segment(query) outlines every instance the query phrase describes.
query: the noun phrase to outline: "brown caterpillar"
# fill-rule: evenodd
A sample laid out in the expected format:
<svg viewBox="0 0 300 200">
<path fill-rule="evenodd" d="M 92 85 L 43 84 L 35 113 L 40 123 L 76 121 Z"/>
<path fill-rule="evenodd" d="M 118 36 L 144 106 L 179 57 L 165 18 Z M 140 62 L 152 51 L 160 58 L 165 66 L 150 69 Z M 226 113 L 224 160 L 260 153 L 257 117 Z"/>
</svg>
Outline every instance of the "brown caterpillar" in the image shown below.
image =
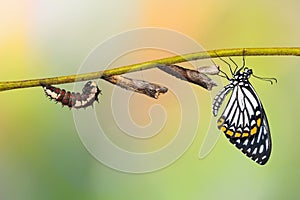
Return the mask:
<svg viewBox="0 0 300 200">
<path fill-rule="evenodd" d="M 79 109 L 80 108 L 85 108 L 93 105 L 94 101 L 98 101 L 98 95 L 101 94 L 101 90 L 98 87 L 95 81 L 88 81 L 84 86 L 81 95 L 78 91 L 77 93 L 68 91 L 55 87 L 51 85 L 43 84 L 44 83 L 41 84 L 44 90 L 46 95 L 50 97 L 51 101 L 53 99 L 57 102 L 61 102 L 63 106 L 68 106 L 70 109 L 74 107 L 75 108 Z"/>
</svg>

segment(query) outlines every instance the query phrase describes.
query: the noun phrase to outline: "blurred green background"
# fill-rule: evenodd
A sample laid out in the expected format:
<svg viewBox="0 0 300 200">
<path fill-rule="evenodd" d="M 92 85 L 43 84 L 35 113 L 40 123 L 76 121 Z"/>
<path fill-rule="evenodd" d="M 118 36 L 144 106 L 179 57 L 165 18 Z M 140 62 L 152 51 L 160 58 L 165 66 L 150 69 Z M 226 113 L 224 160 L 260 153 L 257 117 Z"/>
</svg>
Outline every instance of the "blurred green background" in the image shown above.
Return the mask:
<svg viewBox="0 0 300 200">
<path fill-rule="evenodd" d="M 85 148 L 78 137 L 71 112 L 67 109 L 46 100 L 41 88 L 35 88 L 0 92 L 0 199 L 12 200 L 61 199 L 192 199 L 299 199 L 300 193 L 298 187 L 300 183 L 300 151 L 299 147 L 300 135 L 298 129 L 300 95 L 297 82 L 300 70 L 299 66 L 300 58 L 294 57 L 247 57 L 247 64 L 254 69 L 255 74 L 266 77 L 275 77 L 280 81 L 274 85 L 251 78 L 252 82 L 263 103 L 268 116 L 273 142 L 273 149 L 270 161 L 264 166 L 259 166 L 234 148 L 222 135 L 213 151 L 203 160 L 198 160 L 198 154 L 211 117 L 210 105 L 211 101 L 209 93 L 201 89 L 200 99 L 201 117 L 198 133 L 193 143 L 183 156 L 167 168 L 147 174 L 127 174 L 110 169 L 93 158 Z M 115 34 L 135 28 L 152 26 L 172 29 L 189 36 L 208 49 L 247 47 L 300 46 L 299 10 L 300 2 L 295 0 L 256 1 L 241 1 L 235 0 L 217 1 L 188 0 L 184 1 L 113 1 L 13 1 L 0 1 L 0 81 L 16 80 L 74 74 L 89 52 L 98 44 Z M 72 85 L 63 85 L 70 90 Z"/>
</svg>

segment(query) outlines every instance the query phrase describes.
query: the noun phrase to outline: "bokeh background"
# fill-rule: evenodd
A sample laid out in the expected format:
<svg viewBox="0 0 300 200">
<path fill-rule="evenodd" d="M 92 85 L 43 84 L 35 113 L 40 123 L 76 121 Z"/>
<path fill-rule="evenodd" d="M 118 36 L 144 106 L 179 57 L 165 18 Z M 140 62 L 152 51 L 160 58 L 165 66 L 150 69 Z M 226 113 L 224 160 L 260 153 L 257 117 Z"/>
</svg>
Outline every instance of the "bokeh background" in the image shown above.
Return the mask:
<svg viewBox="0 0 300 200">
<path fill-rule="evenodd" d="M 300 60 L 296 57 L 247 57 L 247 64 L 253 68 L 255 74 L 266 77 L 275 77 L 279 80 L 278 84 L 272 85 L 256 79 L 251 80 L 262 101 L 269 119 L 273 143 L 273 151 L 269 163 L 265 166 L 259 166 L 251 161 L 238 151 L 222 136 L 213 150 L 206 159 L 198 160 L 198 153 L 208 128 L 211 113 L 210 109 L 211 99 L 209 92 L 199 89 L 201 116 L 198 133 L 193 143 L 183 156 L 170 166 L 155 172 L 144 174 L 132 174 L 119 172 L 102 164 L 91 156 L 79 139 L 73 120 L 72 112 L 46 100 L 41 88 L 34 88 L 1 92 L 0 97 L 0 199 L 14 200 L 53 199 L 219 199 L 298 199 L 300 195 L 298 187 L 300 180 L 300 154 L 299 143 L 300 139 L 298 127 L 300 98 L 298 86 L 299 66 Z M 298 25 L 300 2 L 295 0 L 255 1 L 240 1 L 236 0 L 216 1 L 187 0 L 183 1 L 93 1 L 12 1 L 0 1 L 0 81 L 16 80 L 74 74 L 88 54 L 96 45 L 114 35 L 127 30 L 149 26 L 173 29 L 194 39 L 206 49 L 243 47 L 300 46 L 300 29 Z M 162 101 L 168 102 L 169 95 L 161 97 Z M 143 108 L 142 97 L 137 104 Z M 65 88 L 72 89 L 72 85 L 64 85 Z"/>
</svg>

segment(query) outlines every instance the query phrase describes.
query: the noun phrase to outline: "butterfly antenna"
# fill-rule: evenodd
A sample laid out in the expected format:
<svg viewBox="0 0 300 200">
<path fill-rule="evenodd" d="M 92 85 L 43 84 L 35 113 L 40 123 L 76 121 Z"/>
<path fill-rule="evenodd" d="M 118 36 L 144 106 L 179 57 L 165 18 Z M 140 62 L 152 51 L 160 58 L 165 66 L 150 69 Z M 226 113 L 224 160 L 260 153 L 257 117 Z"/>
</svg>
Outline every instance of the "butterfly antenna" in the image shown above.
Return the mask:
<svg viewBox="0 0 300 200">
<path fill-rule="evenodd" d="M 252 75 L 252 76 L 261 80 L 270 82 L 271 86 L 273 83 L 273 82 L 277 83 L 277 79 L 275 78 L 266 78 L 257 76 L 253 74 Z"/>
<path fill-rule="evenodd" d="M 231 80 L 230 79 L 226 73 L 220 69 L 218 70 L 223 74 L 225 75 L 220 75 L 219 73 L 219 76 L 227 79 L 227 80 Z"/>
<path fill-rule="evenodd" d="M 234 73 L 236 73 L 236 69 L 239 72 L 243 69 L 245 68 L 246 61 L 245 61 L 245 55 L 244 54 L 245 54 L 245 49 L 243 49 L 242 59 L 243 63 L 242 66 L 239 69 L 238 68 L 235 69 Z M 231 61 L 234 62 L 234 61 Z M 238 69 L 238 70 L 237 69 Z"/>
<path fill-rule="evenodd" d="M 238 66 L 236 62 L 230 57 L 229 58 L 232 63 L 234 63 L 235 67 L 235 70 L 234 68 L 233 72 L 235 75 L 237 68 L 238 70 Z"/>
</svg>

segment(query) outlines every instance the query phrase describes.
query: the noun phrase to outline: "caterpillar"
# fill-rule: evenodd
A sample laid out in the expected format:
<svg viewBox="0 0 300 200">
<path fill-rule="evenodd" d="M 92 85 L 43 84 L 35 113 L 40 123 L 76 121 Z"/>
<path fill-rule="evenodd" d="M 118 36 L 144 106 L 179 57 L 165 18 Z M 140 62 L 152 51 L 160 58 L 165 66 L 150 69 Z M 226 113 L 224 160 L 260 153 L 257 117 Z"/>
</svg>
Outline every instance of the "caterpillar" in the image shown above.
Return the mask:
<svg viewBox="0 0 300 200">
<path fill-rule="evenodd" d="M 80 108 L 85 108 L 89 106 L 93 106 L 94 101 L 100 102 L 98 100 L 98 95 L 101 94 L 101 90 L 98 87 L 95 81 L 88 81 L 84 86 L 81 95 L 78 91 L 77 93 L 68 91 L 55 87 L 54 86 L 41 83 L 41 85 L 43 88 L 45 93 L 50 99 L 51 100 L 53 99 L 57 102 L 55 103 L 59 102 L 64 106 L 68 106 L 70 109 L 74 107 L 75 108 L 79 109 Z"/>
</svg>

